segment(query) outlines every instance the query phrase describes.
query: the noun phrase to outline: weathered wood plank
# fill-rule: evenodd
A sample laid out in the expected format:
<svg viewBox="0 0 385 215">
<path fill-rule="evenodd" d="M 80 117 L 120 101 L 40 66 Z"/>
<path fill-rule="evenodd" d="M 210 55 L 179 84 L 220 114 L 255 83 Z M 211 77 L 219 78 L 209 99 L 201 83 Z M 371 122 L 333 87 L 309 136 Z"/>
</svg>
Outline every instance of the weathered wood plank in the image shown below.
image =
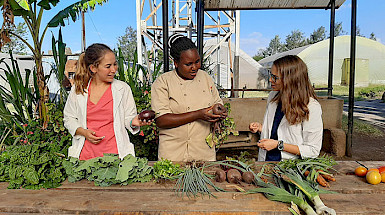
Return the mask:
<svg viewBox="0 0 385 215">
<path fill-rule="evenodd" d="M 205 197 L 191 200 L 177 196 L 174 190 L 174 182 L 160 183 L 137 183 L 126 186 L 115 185 L 108 187 L 96 187 L 93 183 L 86 180 L 74 183 L 64 182 L 62 186 L 56 189 L 40 190 L 27 190 L 23 189 L 13 190 L 6 189 L 8 183 L 0 183 L 0 213 L 9 213 L 13 214 L 30 213 L 61 214 L 184 214 L 208 214 L 212 215 L 223 214 L 246 214 L 276 214 L 289 215 L 288 204 L 270 201 L 261 194 L 253 194 L 245 195 L 235 192 L 220 193 L 214 192 L 218 199 Z M 326 205 L 336 210 L 338 214 L 384 214 L 385 206 L 385 183 L 374 185 L 367 184 L 364 179 L 351 174 L 358 165 L 355 161 L 340 161 L 335 168 L 339 172 L 336 176 L 336 182 L 331 182 L 331 190 L 339 193 L 333 194 L 322 194 L 321 197 Z M 370 168 L 385 165 L 384 161 L 367 161 L 362 163 Z M 216 184 L 230 191 L 235 189 L 226 187 L 227 183 Z M 245 190 L 250 189 L 251 185 L 244 185 Z"/>
</svg>

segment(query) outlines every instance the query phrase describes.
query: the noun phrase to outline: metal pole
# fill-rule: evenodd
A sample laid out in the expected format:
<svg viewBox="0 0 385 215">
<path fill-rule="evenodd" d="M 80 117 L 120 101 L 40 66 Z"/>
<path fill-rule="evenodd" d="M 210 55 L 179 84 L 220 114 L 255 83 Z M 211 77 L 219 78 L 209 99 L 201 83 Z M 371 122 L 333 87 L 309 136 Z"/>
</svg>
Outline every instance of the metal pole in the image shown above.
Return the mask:
<svg viewBox="0 0 385 215">
<path fill-rule="evenodd" d="M 179 11 L 180 9 L 179 0 L 176 0 L 176 8 L 175 13 L 176 11 L 175 15 L 175 19 L 176 23 L 175 22 L 175 27 L 178 28 L 180 27 L 180 21 L 179 23 L 180 19 L 180 11 Z"/>
<path fill-rule="evenodd" d="M 140 0 L 136 0 L 136 8 L 137 26 L 137 30 L 136 34 L 137 42 L 137 60 L 139 65 L 142 65 L 143 64 L 142 51 L 142 45 L 141 36 L 142 32 L 141 31 L 141 4 Z"/>
<path fill-rule="evenodd" d="M 162 25 L 163 31 L 163 52 L 164 56 L 163 61 L 164 59 L 164 72 L 168 72 L 169 70 L 169 64 L 168 39 L 168 33 L 169 29 L 168 22 L 168 0 L 162 0 L 162 21 L 163 27 Z"/>
<path fill-rule="evenodd" d="M 223 86 L 221 84 L 221 76 L 220 72 L 221 74 L 220 65 L 220 46 L 218 46 L 217 51 L 217 56 L 216 54 L 217 58 L 216 60 L 217 68 L 217 83 L 219 86 Z M 217 29 L 217 42 L 219 45 L 220 39 L 220 28 L 219 26 Z M 218 26 L 220 25 L 220 11 L 218 11 L 217 14 L 218 24 L 217 22 Z"/>
<path fill-rule="evenodd" d="M 81 12 L 82 26 L 82 45 L 81 49 L 83 53 L 84 52 L 86 48 L 86 44 L 85 33 L 85 22 L 84 11 Z"/>
<path fill-rule="evenodd" d="M 203 42 L 204 24 L 204 4 L 203 0 L 198 0 L 196 4 L 197 20 L 197 40 L 198 52 L 202 60 L 203 60 Z"/>
<path fill-rule="evenodd" d="M 329 64 L 328 83 L 328 96 L 331 97 L 332 97 L 332 93 L 333 77 L 333 70 L 334 52 L 334 46 L 335 28 L 335 0 L 330 0 L 331 9 L 330 28 L 330 33 L 329 56 Z"/>
<path fill-rule="evenodd" d="M 352 145 L 353 123 L 353 119 L 354 99 L 354 95 L 355 73 L 355 68 L 356 46 L 356 20 L 357 4 L 357 0 L 352 0 L 352 4 L 351 25 L 351 40 L 350 61 L 350 66 L 349 87 L 349 97 L 348 118 L 348 129 L 346 147 L 346 155 L 350 157 L 352 157 Z"/>
<path fill-rule="evenodd" d="M 236 10 L 235 13 L 235 35 L 236 33 L 235 42 L 235 46 L 234 65 L 234 87 L 235 89 L 239 89 L 239 84 L 240 68 L 239 61 L 240 61 L 239 57 L 240 47 L 240 10 Z M 234 94 L 235 99 L 236 98 L 239 97 L 239 94 L 237 90 Z"/>
</svg>

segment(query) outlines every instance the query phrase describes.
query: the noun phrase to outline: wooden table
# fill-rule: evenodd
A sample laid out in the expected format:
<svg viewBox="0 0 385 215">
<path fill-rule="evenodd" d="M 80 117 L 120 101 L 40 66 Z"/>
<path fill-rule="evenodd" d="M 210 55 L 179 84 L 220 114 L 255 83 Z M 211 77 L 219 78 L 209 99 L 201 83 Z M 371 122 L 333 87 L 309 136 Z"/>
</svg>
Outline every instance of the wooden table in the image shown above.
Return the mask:
<svg viewBox="0 0 385 215">
<path fill-rule="evenodd" d="M 263 194 L 254 194 L 242 195 L 236 192 L 214 193 L 218 199 L 208 197 L 193 199 L 181 198 L 175 195 L 173 183 L 165 183 L 161 184 L 152 182 L 146 183 L 137 183 L 126 186 L 95 187 L 92 182 L 84 180 L 74 183 L 64 182 L 62 186 L 56 189 L 40 190 L 30 190 L 22 189 L 14 190 L 6 189 L 8 183 L 0 183 L 0 213 L 20 214 L 27 213 L 66 214 L 204 214 L 215 215 L 220 214 L 243 215 L 260 214 L 289 215 L 288 204 L 270 201 L 265 198 Z M 340 161 L 335 168 L 340 172 L 336 177 L 336 182 L 331 182 L 330 190 L 338 192 L 337 194 L 322 194 L 321 198 L 327 206 L 335 209 L 338 214 L 385 214 L 385 182 L 377 185 L 371 185 L 365 182 L 365 179 L 347 173 L 354 171 L 358 164 L 352 161 Z M 365 161 L 361 162 L 370 168 L 385 165 L 385 161 Z"/>
</svg>

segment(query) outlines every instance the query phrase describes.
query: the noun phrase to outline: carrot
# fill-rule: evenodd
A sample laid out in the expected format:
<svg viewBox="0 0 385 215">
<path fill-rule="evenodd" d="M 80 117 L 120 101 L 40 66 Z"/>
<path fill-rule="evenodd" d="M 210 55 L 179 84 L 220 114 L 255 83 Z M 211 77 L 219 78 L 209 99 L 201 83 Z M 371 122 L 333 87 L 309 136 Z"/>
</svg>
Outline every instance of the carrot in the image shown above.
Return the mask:
<svg viewBox="0 0 385 215">
<path fill-rule="evenodd" d="M 336 180 L 333 175 L 325 172 L 321 170 L 318 170 L 319 174 L 321 174 L 323 178 L 324 178 L 329 181 L 336 181 Z"/>
<path fill-rule="evenodd" d="M 316 180 L 318 183 L 319 184 L 324 187 L 330 187 L 329 183 L 324 179 L 326 178 L 323 178 L 321 174 L 318 174 Z M 305 171 L 304 175 L 307 176 L 308 176 L 310 172 L 309 171 Z"/>
</svg>

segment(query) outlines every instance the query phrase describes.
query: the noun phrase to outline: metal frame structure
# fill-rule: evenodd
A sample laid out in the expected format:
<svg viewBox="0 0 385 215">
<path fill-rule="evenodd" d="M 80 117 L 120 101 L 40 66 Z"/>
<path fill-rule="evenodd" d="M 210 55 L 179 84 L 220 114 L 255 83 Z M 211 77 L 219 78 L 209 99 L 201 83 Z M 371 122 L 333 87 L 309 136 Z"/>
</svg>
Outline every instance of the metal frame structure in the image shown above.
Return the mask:
<svg viewBox="0 0 385 215">
<path fill-rule="evenodd" d="M 220 84 L 220 65 L 219 52 L 220 46 L 224 43 L 231 43 L 231 37 L 235 34 L 236 38 L 236 45 L 235 55 L 239 56 L 239 35 L 235 32 L 239 32 L 239 14 L 237 19 L 236 12 L 230 11 L 217 11 L 216 15 L 211 14 L 207 11 L 198 12 L 202 7 L 197 6 L 203 4 L 203 0 L 171 0 L 171 5 L 169 5 L 169 0 L 136 0 L 137 32 L 137 43 L 138 63 L 146 66 L 151 69 L 151 61 L 146 53 L 148 48 L 152 55 L 156 55 L 160 49 L 163 51 L 164 61 L 163 70 L 167 72 L 170 68 L 169 61 L 169 53 L 162 50 L 168 50 L 168 44 L 162 41 L 168 41 L 169 34 L 178 33 L 184 34 L 191 39 L 196 39 L 199 47 L 203 44 L 203 38 L 217 38 L 217 43 L 203 54 L 203 49 L 199 49 L 199 53 L 202 59 L 212 55 L 216 54 L 216 79 L 218 84 Z M 206 17 L 213 24 L 207 25 L 203 23 L 199 23 Z M 194 17 L 193 11 L 194 6 L 200 17 Z M 228 73 L 232 72 L 234 68 L 228 67 Z M 150 41 L 151 45 L 147 46 L 145 41 Z M 162 19 L 162 25 L 157 24 Z M 231 58 L 230 50 L 228 54 Z M 150 6 L 145 7 L 146 3 Z M 220 20 L 226 20 L 226 23 Z M 204 30 L 212 30 L 209 32 Z"/>
</svg>

